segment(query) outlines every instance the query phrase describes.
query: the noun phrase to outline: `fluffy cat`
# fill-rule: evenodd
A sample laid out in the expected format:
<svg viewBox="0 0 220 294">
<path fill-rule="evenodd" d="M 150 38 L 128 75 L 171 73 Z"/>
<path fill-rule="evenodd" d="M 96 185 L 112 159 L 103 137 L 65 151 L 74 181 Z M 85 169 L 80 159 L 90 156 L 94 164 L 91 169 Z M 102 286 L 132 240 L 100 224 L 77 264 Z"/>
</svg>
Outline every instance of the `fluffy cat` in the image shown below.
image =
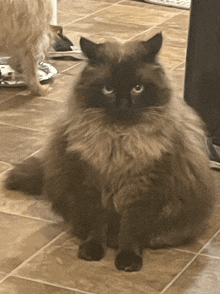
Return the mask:
<svg viewBox="0 0 220 294">
<path fill-rule="evenodd" d="M 157 248 L 180 245 L 190 241 L 202 234 L 207 226 L 214 202 L 213 186 L 205 144 L 205 136 L 201 120 L 188 105 L 172 96 L 165 73 L 157 58 L 162 45 L 162 34 L 159 33 L 147 41 L 135 41 L 122 44 L 111 42 L 97 44 L 84 38 L 80 40 L 81 48 L 88 61 L 69 99 L 66 112 L 55 125 L 41 159 L 31 158 L 15 166 L 6 179 L 6 187 L 32 194 L 40 194 L 43 187 L 53 204 L 54 210 L 73 226 L 73 233 L 83 240 L 78 251 L 78 257 L 87 260 L 99 260 L 104 257 L 106 245 L 118 248 L 115 263 L 117 269 L 127 271 L 139 271 L 142 266 L 142 252 L 144 247 Z"/>
</svg>

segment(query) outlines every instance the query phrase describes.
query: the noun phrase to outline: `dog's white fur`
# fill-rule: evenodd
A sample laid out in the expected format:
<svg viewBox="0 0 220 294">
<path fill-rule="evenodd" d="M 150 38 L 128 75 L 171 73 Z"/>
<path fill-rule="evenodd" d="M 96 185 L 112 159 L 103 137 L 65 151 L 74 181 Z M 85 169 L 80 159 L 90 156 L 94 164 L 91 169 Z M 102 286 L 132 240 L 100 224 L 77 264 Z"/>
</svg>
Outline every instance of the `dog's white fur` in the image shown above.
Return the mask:
<svg viewBox="0 0 220 294">
<path fill-rule="evenodd" d="M 0 0 L 0 54 L 6 54 L 11 57 L 9 61 L 10 66 L 17 71 L 22 73 L 25 81 L 34 95 L 45 95 L 49 87 L 40 85 L 37 75 L 37 67 L 38 63 L 43 57 L 50 44 L 50 39 L 51 35 L 50 28 L 50 23 L 52 15 L 52 8 L 50 0 Z"/>
</svg>

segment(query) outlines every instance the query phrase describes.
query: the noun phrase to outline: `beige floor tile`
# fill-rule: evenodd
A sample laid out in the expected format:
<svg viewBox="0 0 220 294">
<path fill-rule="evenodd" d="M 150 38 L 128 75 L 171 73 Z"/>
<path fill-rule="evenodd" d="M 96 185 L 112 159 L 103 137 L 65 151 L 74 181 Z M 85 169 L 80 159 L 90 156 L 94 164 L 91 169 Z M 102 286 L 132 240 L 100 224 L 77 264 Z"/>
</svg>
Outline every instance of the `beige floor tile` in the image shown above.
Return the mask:
<svg viewBox="0 0 220 294">
<path fill-rule="evenodd" d="M 190 14 L 190 10 L 187 10 L 183 9 L 181 14 L 184 15 L 188 16 L 189 18 Z"/>
<path fill-rule="evenodd" d="M 146 24 L 146 26 L 134 24 L 126 24 L 118 22 L 113 21 L 114 18 L 119 19 L 114 16 L 111 22 L 107 20 L 104 11 L 103 14 L 98 16 L 92 16 L 81 20 L 75 23 L 69 25 L 65 27 L 65 31 L 67 36 L 72 40 L 74 44 L 78 44 L 81 36 L 85 37 L 94 41 L 103 41 L 109 39 L 116 39 L 124 41 L 136 35 L 149 28 Z"/>
<path fill-rule="evenodd" d="M 184 92 L 185 74 L 185 63 L 183 62 L 184 63 L 179 63 L 181 64 L 170 71 L 169 72 L 169 79 L 170 77 L 171 86 L 173 90 L 173 95 L 178 98 L 180 99 L 184 99 Z"/>
<path fill-rule="evenodd" d="M 76 40 L 81 35 L 97 40 L 109 38 L 116 38 L 122 40 L 126 40 L 139 34 L 151 28 L 151 27 L 162 23 L 176 14 L 177 12 L 170 9 L 158 9 L 155 11 L 154 6 L 146 4 L 143 7 L 117 4 L 106 9 L 91 16 L 76 22 L 65 27 L 65 31 L 72 40 Z"/>
<path fill-rule="evenodd" d="M 164 22 L 162 25 L 157 25 L 164 28 L 171 29 L 176 29 L 186 31 L 188 30 L 189 22 L 189 12 L 185 12 L 177 15 Z"/>
<path fill-rule="evenodd" d="M 206 254 L 211 256 L 218 257 L 220 261 L 220 232 L 211 242 L 211 243 L 207 245 L 201 253 L 202 254 Z"/>
<path fill-rule="evenodd" d="M 119 0 L 102 0 L 102 2 L 105 2 L 111 4 L 121 3 L 123 1 Z M 99 0 L 92 0 L 95 1 L 101 1 Z"/>
<path fill-rule="evenodd" d="M 220 287 L 220 260 L 218 259 L 210 258 L 202 256 L 198 256 L 195 260 L 177 280 L 171 286 L 168 290 L 163 293 L 167 294 L 218 294 Z"/>
<path fill-rule="evenodd" d="M 76 13 L 79 15 L 84 16 L 106 8 L 112 5 L 112 3 L 108 3 L 103 1 L 85 1 L 87 0 L 75 1 L 63 0 L 59 2 L 58 7 L 58 12 Z"/>
<path fill-rule="evenodd" d="M 7 274 L 5 273 L 0 272 L 0 284 L 1 282 L 4 278 L 5 278 Z"/>
<path fill-rule="evenodd" d="M 0 149 L 0 161 L 8 163 L 15 163 L 24 159 L 32 154 L 41 148 L 44 140 L 46 136 L 46 133 L 41 132 L 29 129 L 25 129 L 7 125 L 0 124 L 0 136 L 1 140 Z"/>
<path fill-rule="evenodd" d="M 185 73 L 185 68 L 186 64 L 185 66 L 185 61 L 183 62 L 179 65 L 176 67 L 175 66 L 175 70 L 183 70 Z"/>
<path fill-rule="evenodd" d="M 78 294 L 83 293 L 84 292 L 80 292 L 68 289 L 64 289 L 59 287 L 44 284 L 39 282 L 31 281 L 14 277 L 8 277 L 4 282 L 0 284 L 0 293 L 3 294 L 55 294 Z"/>
<path fill-rule="evenodd" d="M 0 253 L 0 271 L 5 273 L 9 273 L 13 270 L 28 258 L 32 256 L 37 251 L 47 244 L 63 231 L 61 231 L 61 226 L 57 224 L 49 224 L 45 222 L 24 217 L 17 216 L 10 214 L 0 212 L 0 228 L 1 234 Z"/>
<path fill-rule="evenodd" d="M 55 120 L 59 111 L 62 107 L 61 102 L 40 98 L 35 98 L 32 102 L 31 100 L 24 104 L 14 109 L 11 109 L 7 111 L 0 111 L 0 123 L 16 126 L 34 129 L 38 130 L 42 132 L 48 132 L 52 124 Z"/>
<path fill-rule="evenodd" d="M 170 80 L 171 86 L 173 90 L 173 93 L 174 97 L 181 99 L 185 98 L 184 97 L 184 89 L 185 73 L 185 69 L 178 67 L 173 70 L 169 71 L 168 73 Z"/>
<path fill-rule="evenodd" d="M 5 101 L 6 101 L 14 96 L 24 90 L 24 87 L 18 88 L 6 88 L 2 87 L 1 89 L 0 87 L 0 104 L 4 102 Z"/>
<path fill-rule="evenodd" d="M 16 88 L 13 89 L 16 89 L 16 92 L 13 92 L 13 95 L 7 97 L 7 92 L 6 95 L 6 99 L 3 99 L 2 103 L 0 103 L 0 111 L 6 111 L 6 110 L 15 108 L 33 99 L 33 97 L 28 90 L 24 87 L 20 87 Z M 5 95 L 5 93 L 3 90 L 3 95 Z"/>
<path fill-rule="evenodd" d="M 181 63 L 185 61 L 186 55 L 186 49 L 184 48 L 168 47 L 168 46 L 166 47 L 162 47 L 160 54 L 160 58 L 161 62 L 164 66 L 167 69 L 171 69 L 181 64 Z"/>
<path fill-rule="evenodd" d="M 184 10 L 180 10 L 180 9 L 173 8 L 166 6 L 155 5 L 148 3 L 140 1 L 132 1 L 126 0 L 122 2 L 121 1 L 120 5 L 124 5 L 136 7 L 140 7 L 144 9 L 153 10 L 156 12 L 162 13 L 160 12 L 167 13 L 171 13 L 173 17 L 173 15 L 179 14 L 184 12 Z"/>
<path fill-rule="evenodd" d="M 55 80 L 52 86 L 51 85 L 51 90 L 46 97 L 43 97 L 46 99 L 53 100 L 61 102 L 65 102 L 69 96 L 69 94 L 72 88 L 74 81 L 77 77 L 70 75 L 68 75 L 64 73 L 65 74 L 60 74 Z M 67 69 L 65 70 L 71 72 L 71 67 Z"/>
<path fill-rule="evenodd" d="M 108 249 L 106 255 L 102 261 L 96 262 L 89 262 L 81 260 L 77 258 L 77 250 L 79 241 L 67 234 L 65 234 L 45 250 L 38 255 L 32 260 L 19 269 L 15 274 L 23 277 L 34 278 L 51 283 L 56 283 L 61 286 L 74 288 L 85 291 L 93 292 L 97 294 L 113 294 L 150 293 L 155 294 L 162 290 L 173 278 L 191 259 L 195 255 L 187 253 L 179 252 L 172 250 L 146 250 L 144 256 L 144 266 L 140 272 L 126 273 L 117 270 L 114 265 L 114 260 L 115 254 L 114 250 Z"/>
<path fill-rule="evenodd" d="M 163 35 L 164 40 L 163 45 L 168 47 L 181 48 L 186 48 L 188 34 L 187 30 L 170 29 L 166 29 L 161 26 L 161 30 Z"/>
<path fill-rule="evenodd" d="M 58 24 L 61 26 L 65 27 L 66 25 L 75 21 L 82 18 L 83 16 L 83 14 L 75 14 L 73 11 L 71 14 L 68 12 L 59 11 L 58 18 Z M 64 27 L 64 31 L 65 33 L 65 29 Z"/>
<path fill-rule="evenodd" d="M 160 32 L 162 33 L 163 37 L 163 48 L 165 45 L 165 47 L 184 48 L 185 50 L 187 41 L 187 35 L 188 35 L 187 31 L 182 30 L 165 28 L 161 25 L 162 26 L 156 26 L 149 29 L 150 30 L 145 31 L 139 35 L 135 36 L 133 39 L 147 40 L 151 37 Z"/>
<path fill-rule="evenodd" d="M 146 28 L 154 26 L 162 23 L 174 16 L 176 13 L 172 10 L 156 10 L 150 5 L 146 4 L 145 6 L 141 7 L 127 5 L 123 5 L 117 4 L 119 5 L 112 6 L 104 11 L 96 14 L 95 19 L 103 18 L 104 19 L 110 23 L 115 23 L 119 24 L 121 23 L 130 25 L 131 24 L 141 25 L 146 27 Z"/>
<path fill-rule="evenodd" d="M 47 61 L 47 63 L 49 63 L 53 66 L 55 67 L 58 72 L 58 73 L 62 74 L 62 72 L 75 65 L 78 63 L 78 60 L 68 60 L 68 58 L 65 59 L 67 60 L 48 58 Z M 55 83 L 58 78 L 59 80 L 59 75 L 57 75 L 54 79 L 54 83 L 52 85 Z M 69 37 L 66 33 L 66 31 L 64 27 L 63 34 L 68 37 Z M 76 45 L 71 38 L 70 39 L 74 45 Z"/>
<path fill-rule="evenodd" d="M 72 89 L 72 87 L 73 87 L 75 83 L 78 79 L 86 64 L 86 60 L 83 60 L 76 65 L 77 66 L 72 67 L 65 71 L 64 75 L 64 79 L 68 76 L 70 75 L 71 76 L 70 79 L 71 80 L 69 84 L 70 85 L 70 89 Z"/>
<path fill-rule="evenodd" d="M 54 213 L 51 207 L 51 203 L 46 200 L 44 196 L 34 197 L 35 196 L 26 195 L 22 193 L 15 191 L 9 191 L 4 188 L 4 179 L 6 175 L 2 176 L 4 177 L 0 177 L 0 211 L 2 212 L 24 216 L 43 220 L 53 222 L 61 222 L 63 221 L 61 217 Z"/>
<path fill-rule="evenodd" d="M 9 164 L 4 162 L 0 162 L 0 176 L 2 172 L 4 172 L 10 168 L 12 166 Z"/>
</svg>

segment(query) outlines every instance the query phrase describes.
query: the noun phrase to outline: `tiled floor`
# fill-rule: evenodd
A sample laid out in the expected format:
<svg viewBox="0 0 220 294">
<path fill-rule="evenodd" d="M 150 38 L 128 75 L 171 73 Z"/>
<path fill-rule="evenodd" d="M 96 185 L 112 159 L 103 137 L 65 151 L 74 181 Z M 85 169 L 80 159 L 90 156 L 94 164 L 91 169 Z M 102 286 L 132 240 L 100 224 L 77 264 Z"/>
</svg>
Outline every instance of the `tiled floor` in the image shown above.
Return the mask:
<svg viewBox="0 0 220 294">
<path fill-rule="evenodd" d="M 69 294 L 73 293 L 118 294 L 149 294 L 164 293 L 169 294 L 194 293 L 198 294 L 203 293 L 216 294 L 220 293 L 220 208 L 218 204 L 211 222 L 210 230 L 200 239 L 191 245 L 173 249 L 159 250 L 146 250 L 144 256 L 144 266 L 140 272 L 128 273 L 117 271 L 114 265 L 114 251 L 109 249 L 104 259 L 99 262 L 88 262 L 80 260 L 76 257 L 77 248 L 79 241 L 68 233 L 68 229 L 59 217 L 53 214 L 49 204 L 42 199 L 35 199 L 16 192 L 5 191 L 2 186 L 0 193 L 0 293 L 9 294 Z M 123 41 L 136 38 L 146 39 L 159 31 L 163 31 L 164 39 L 164 45 L 161 55 L 161 61 L 165 66 L 172 82 L 174 95 L 181 97 L 183 93 L 183 86 L 187 33 L 189 17 L 189 11 L 137 2 L 112 0 L 61 0 L 58 5 L 58 14 L 59 24 L 64 27 L 64 32 L 77 46 L 81 35 L 96 40 L 104 40 L 110 37 L 116 38 Z M 59 72 L 52 86 L 52 90 L 48 96 L 43 98 L 30 98 L 24 89 L 0 89 L 0 180 L 3 181 L 6 172 L 14 162 L 20 161 L 38 151 L 42 146 L 52 122 L 57 116 L 82 66 L 82 62 L 70 61 L 49 61 L 57 68 Z M 218 191 L 220 197 L 220 173 L 213 172 Z"/>
</svg>

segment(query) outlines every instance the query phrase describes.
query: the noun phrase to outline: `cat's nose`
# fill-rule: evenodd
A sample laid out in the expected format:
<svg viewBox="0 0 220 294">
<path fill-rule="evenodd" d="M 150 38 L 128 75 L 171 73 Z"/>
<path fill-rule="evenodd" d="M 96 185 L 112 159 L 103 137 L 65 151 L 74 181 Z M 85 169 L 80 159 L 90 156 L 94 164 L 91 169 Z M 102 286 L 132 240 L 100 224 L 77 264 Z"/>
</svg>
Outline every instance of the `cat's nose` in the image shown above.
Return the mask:
<svg viewBox="0 0 220 294">
<path fill-rule="evenodd" d="M 118 106 L 121 111 L 126 111 L 130 109 L 131 105 L 131 100 L 130 102 L 128 98 L 123 98 L 122 100 L 121 98 Z"/>
<path fill-rule="evenodd" d="M 127 99 L 125 99 L 120 101 L 120 105 L 118 107 L 117 112 L 118 120 L 123 121 L 128 121 L 132 119 L 136 116 L 136 112 L 134 111 L 132 107 L 132 103 Z"/>
</svg>

